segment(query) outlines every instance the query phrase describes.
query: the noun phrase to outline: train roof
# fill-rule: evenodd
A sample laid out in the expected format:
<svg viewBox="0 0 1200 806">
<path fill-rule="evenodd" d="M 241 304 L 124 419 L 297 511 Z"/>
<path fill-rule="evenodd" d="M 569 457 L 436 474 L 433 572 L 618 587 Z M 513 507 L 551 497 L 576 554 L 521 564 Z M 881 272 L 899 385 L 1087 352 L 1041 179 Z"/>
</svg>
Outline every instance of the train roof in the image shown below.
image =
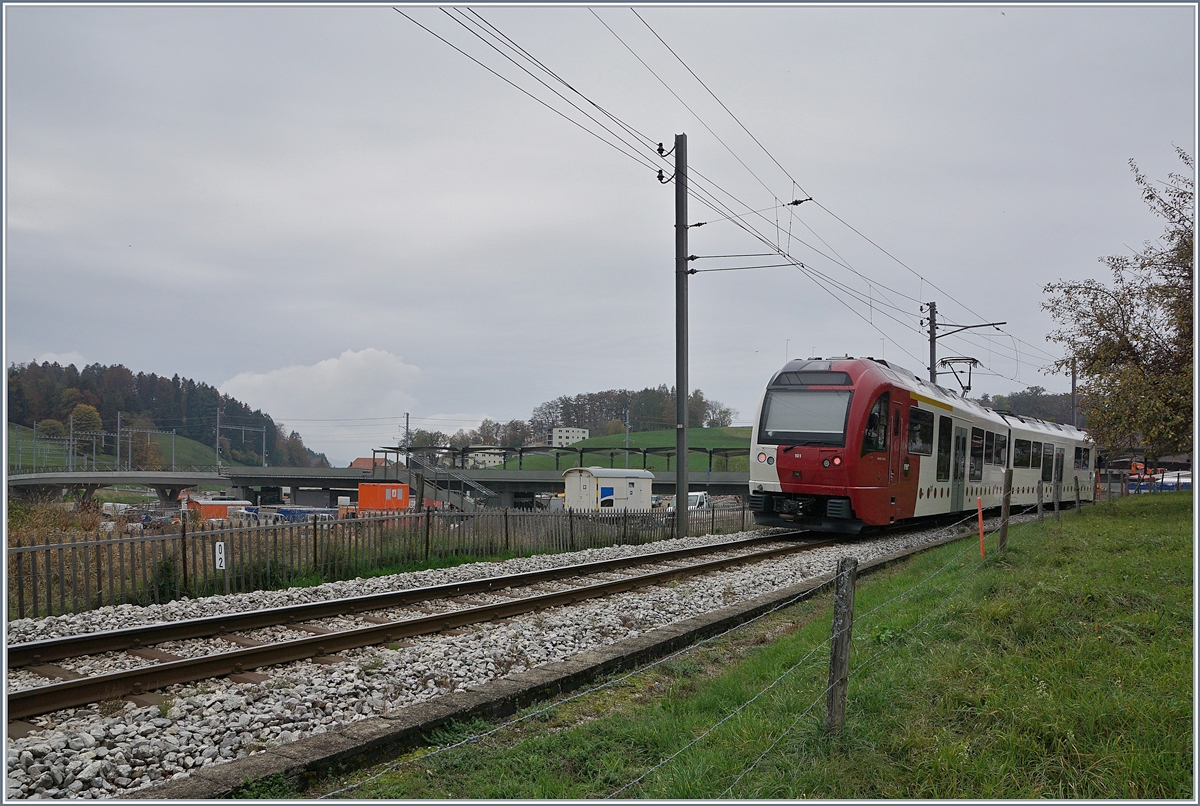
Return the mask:
<svg viewBox="0 0 1200 806">
<path fill-rule="evenodd" d="M 849 356 L 827 358 L 796 359 L 788 362 L 771 380 L 772 387 L 778 385 L 785 373 L 824 372 L 846 372 L 854 383 L 865 374 L 873 374 L 918 396 L 934 406 L 967 412 L 973 417 L 1037 432 L 1078 440 L 1089 440 L 1088 434 L 1076 427 L 989 408 L 956 392 L 918 377 L 908 369 L 881 359 L 870 357 L 857 358 Z"/>
</svg>

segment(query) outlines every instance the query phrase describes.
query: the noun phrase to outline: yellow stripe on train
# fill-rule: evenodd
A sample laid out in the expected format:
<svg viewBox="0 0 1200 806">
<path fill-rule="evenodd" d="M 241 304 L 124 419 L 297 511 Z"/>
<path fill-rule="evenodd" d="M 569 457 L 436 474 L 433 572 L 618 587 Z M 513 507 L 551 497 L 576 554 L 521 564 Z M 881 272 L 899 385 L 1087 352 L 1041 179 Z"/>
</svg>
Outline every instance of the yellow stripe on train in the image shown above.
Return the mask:
<svg viewBox="0 0 1200 806">
<path fill-rule="evenodd" d="M 929 405 L 941 408 L 948 411 L 953 411 L 953 407 L 950 405 L 940 401 L 912 392 L 910 392 L 910 397 L 916 400 Z"/>
</svg>

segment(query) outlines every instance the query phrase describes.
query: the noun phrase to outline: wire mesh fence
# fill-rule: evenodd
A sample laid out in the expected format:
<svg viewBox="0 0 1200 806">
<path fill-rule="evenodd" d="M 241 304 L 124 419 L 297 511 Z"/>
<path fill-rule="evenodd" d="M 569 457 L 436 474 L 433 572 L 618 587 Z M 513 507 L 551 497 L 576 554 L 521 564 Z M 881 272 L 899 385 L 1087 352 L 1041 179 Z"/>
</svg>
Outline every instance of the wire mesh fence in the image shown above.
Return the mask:
<svg viewBox="0 0 1200 806">
<path fill-rule="evenodd" d="M 269 525 L 179 524 L 160 527 L 157 534 L 117 522 L 112 532 L 83 533 L 40 530 L 27 534 L 10 534 L 7 551 L 8 619 L 73 613 L 126 603 L 153 604 L 179 598 L 282 588 L 294 583 L 348 579 L 383 569 L 425 563 L 447 557 L 475 558 L 521 556 L 658 541 L 675 536 L 674 513 L 661 510 L 599 512 L 502 510 L 469 513 L 436 511 L 399 514 L 373 514 L 342 520 L 313 520 Z M 737 532 L 753 526 L 753 519 L 743 504 L 741 508 L 715 508 L 688 512 L 689 535 Z"/>
</svg>

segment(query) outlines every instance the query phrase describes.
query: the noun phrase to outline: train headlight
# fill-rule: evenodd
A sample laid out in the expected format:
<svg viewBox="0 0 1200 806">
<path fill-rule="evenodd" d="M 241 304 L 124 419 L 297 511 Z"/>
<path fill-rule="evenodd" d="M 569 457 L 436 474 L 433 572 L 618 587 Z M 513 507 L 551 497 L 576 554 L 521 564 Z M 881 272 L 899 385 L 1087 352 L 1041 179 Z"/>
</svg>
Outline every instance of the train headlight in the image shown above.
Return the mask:
<svg viewBox="0 0 1200 806">
<path fill-rule="evenodd" d="M 761 462 L 765 462 L 767 458 L 767 456 L 765 452 L 760 452 L 757 457 L 758 461 Z"/>
<path fill-rule="evenodd" d="M 767 456 L 767 464 L 769 465 L 773 465 L 775 460 L 774 461 L 774 457 Z"/>
<path fill-rule="evenodd" d="M 822 461 L 822 466 L 826 468 L 830 467 L 831 463 L 830 459 L 827 458 Z"/>
</svg>

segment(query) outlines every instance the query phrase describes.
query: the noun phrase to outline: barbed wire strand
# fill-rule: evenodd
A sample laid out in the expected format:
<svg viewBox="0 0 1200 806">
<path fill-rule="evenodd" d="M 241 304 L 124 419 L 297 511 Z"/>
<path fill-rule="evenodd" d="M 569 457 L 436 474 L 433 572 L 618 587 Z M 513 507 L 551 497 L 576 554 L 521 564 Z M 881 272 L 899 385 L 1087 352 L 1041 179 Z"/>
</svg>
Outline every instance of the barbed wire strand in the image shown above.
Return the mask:
<svg viewBox="0 0 1200 806">
<path fill-rule="evenodd" d="M 991 557 L 982 560 L 970 570 L 953 590 L 939 601 L 926 615 L 887 646 L 870 656 L 847 674 L 848 679 L 857 674 L 876 659 L 899 645 L 899 640 L 919 627 L 942 608 L 981 567 L 994 561 L 998 554 L 994 553 Z M 793 721 L 726 789 L 721 795 L 722 799 L 727 798 L 738 783 L 750 772 L 788 735 L 793 731 L 802 718 L 812 710 L 822 697 L 828 694 L 831 686 L 826 688 L 808 708 L 796 717 Z M 876 612 L 883 607 L 907 595 L 944 570 L 973 548 L 968 546 L 948 563 L 928 577 L 892 599 L 856 617 L 858 621 Z M 1012 534 L 1018 534 L 1028 523 L 1018 525 Z M 996 535 L 998 530 L 987 534 Z"/>
<path fill-rule="evenodd" d="M 660 659 L 601 684 L 589 688 L 563 699 L 554 701 L 537 710 L 505 722 L 489 730 L 472 736 L 455 743 L 438 748 L 415 758 L 398 762 L 364 780 L 323 795 L 317 799 L 328 799 L 363 786 L 403 766 L 415 763 L 490 736 L 502 730 L 599 691 L 616 686 L 628 679 L 657 667 L 678 657 L 744 628 L 816 594 L 833 583 L 831 579 L 815 587 L 792 596 L 759 615 L 712 636 L 702 639 Z"/>
</svg>

